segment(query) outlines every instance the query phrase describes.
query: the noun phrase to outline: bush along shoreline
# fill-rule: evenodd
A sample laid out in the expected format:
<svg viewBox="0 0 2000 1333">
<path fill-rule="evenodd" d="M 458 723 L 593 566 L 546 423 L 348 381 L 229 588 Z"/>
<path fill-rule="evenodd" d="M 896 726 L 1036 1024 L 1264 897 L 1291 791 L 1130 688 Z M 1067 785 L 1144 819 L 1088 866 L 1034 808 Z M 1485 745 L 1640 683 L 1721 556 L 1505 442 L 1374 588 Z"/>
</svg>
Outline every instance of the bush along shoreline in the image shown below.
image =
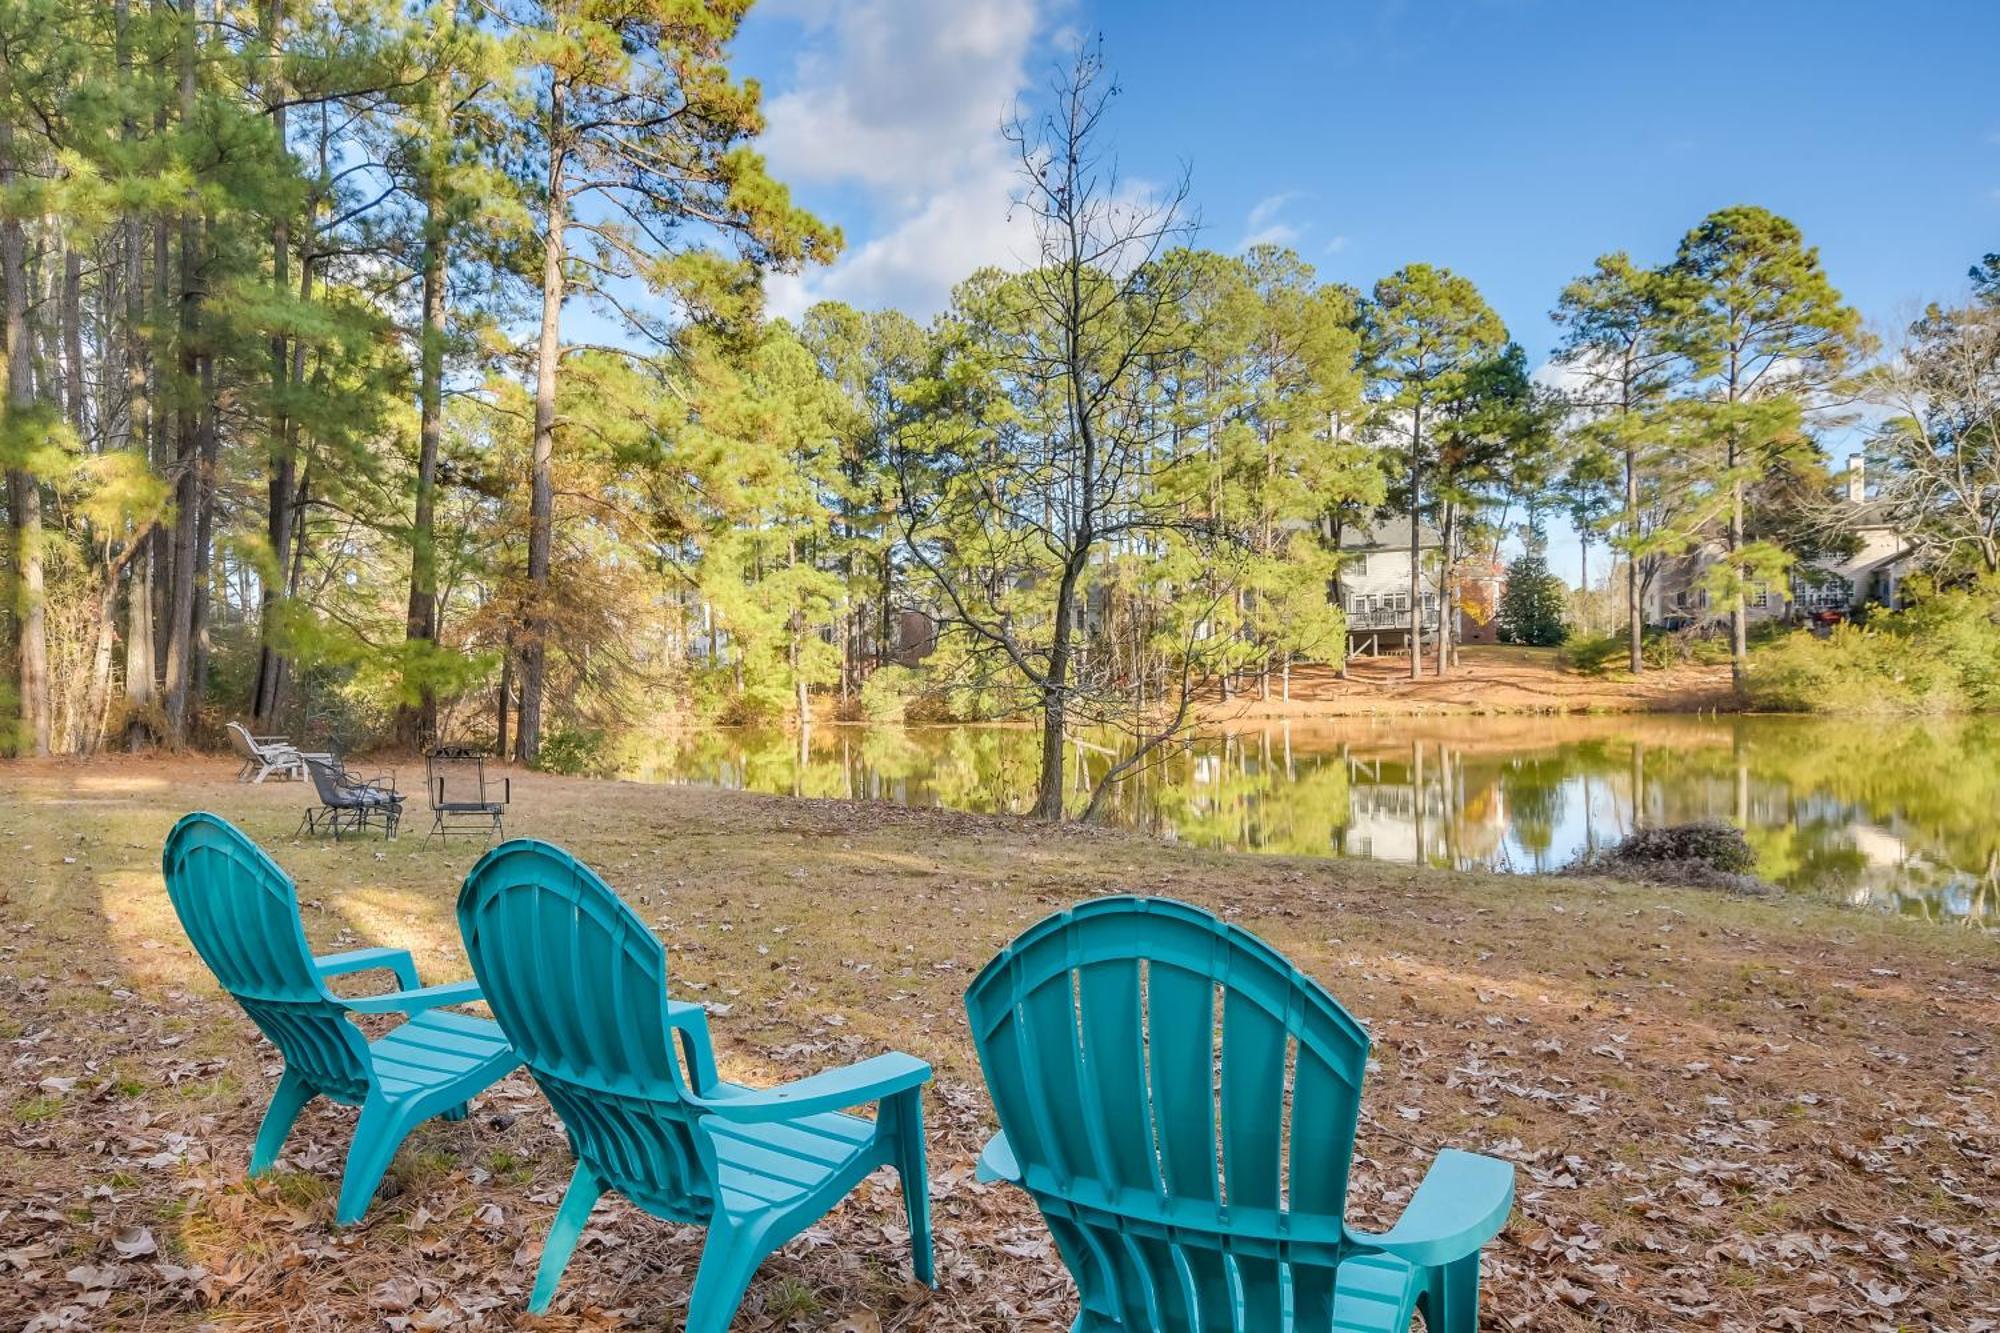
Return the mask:
<svg viewBox="0 0 2000 1333">
<path fill-rule="evenodd" d="M 1747 702 L 1757 710 L 1830 714 L 1916 715 L 2000 711 L 2000 577 L 1988 577 L 1975 585 L 1930 593 L 1902 611 L 1880 611 L 1863 624 L 1841 624 L 1823 639 L 1802 630 L 1778 638 L 1751 655 Z"/>
</svg>

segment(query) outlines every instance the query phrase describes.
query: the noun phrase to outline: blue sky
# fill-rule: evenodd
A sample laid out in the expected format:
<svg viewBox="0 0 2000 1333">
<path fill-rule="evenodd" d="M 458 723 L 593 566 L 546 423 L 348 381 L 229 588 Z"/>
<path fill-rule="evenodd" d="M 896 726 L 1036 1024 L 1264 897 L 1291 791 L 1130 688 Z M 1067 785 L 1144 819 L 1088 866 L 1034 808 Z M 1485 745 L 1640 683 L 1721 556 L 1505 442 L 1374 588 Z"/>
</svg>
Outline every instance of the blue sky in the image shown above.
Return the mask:
<svg viewBox="0 0 2000 1333">
<path fill-rule="evenodd" d="M 996 130 L 1012 104 L 1044 86 L 1053 62 L 1082 33 L 1101 33 L 1124 90 L 1112 125 L 1125 174 L 1136 182 L 1165 181 L 1187 164 L 1207 246 L 1230 251 L 1258 238 L 1290 243 L 1327 277 L 1365 287 L 1408 261 L 1443 263 L 1475 280 L 1537 363 L 1554 345 L 1547 311 L 1563 284 L 1607 249 L 1657 261 L 1710 209 L 1734 203 L 1761 203 L 1797 220 L 1843 291 L 1879 327 L 1900 325 L 1922 301 L 1961 294 L 1968 265 L 2000 244 L 2000 102 L 1992 56 L 2000 46 L 2000 0 L 1628 3 L 1624 0 L 1255 0 L 1227 7 L 1208 0 L 763 0 L 738 40 L 738 68 L 763 80 L 773 125 L 765 149 L 802 202 L 844 227 L 849 248 L 836 266 L 773 286 L 775 308 L 790 312 L 821 296 L 930 314 L 966 271 L 1022 253 L 1020 223 L 1006 218 L 1011 163 Z M 1562 542 L 1557 565 L 1575 577 Z"/>
</svg>

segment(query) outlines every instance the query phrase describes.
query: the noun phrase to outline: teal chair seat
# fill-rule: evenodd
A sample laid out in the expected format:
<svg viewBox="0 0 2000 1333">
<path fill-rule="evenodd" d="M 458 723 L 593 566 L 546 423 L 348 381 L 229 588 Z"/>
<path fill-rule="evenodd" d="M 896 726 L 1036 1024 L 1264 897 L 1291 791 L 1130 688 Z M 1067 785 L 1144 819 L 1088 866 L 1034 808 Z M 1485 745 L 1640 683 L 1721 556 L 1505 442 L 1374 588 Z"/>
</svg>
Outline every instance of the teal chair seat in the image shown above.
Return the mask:
<svg viewBox="0 0 2000 1333">
<path fill-rule="evenodd" d="M 789 1209 L 808 1197 L 835 1186 L 843 1194 L 877 1165 L 870 1150 L 878 1133 L 875 1122 L 838 1111 L 775 1124 L 742 1125 L 718 1115 L 707 1128 L 717 1159 L 717 1188 L 721 1206 L 730 1214 L 743 1217 Z M 742 1090 L 725 1085 L 717 1093 L 724 1099 Z"/>
<path fill-rule="evenodd" d="M 978 1176 L 1020 1185 L 1039 1208 L 1081 1293 L 1076 1333 L 1405 1333 L 1419 1312 L 1432 1333 L 1476 1333 L 1480 1250 L 1503 1227 L 1512 1205 L 1512 1167 L 1501 1161 L 1447 1148 L 1440 1153 L 1395 1227 L 1371 1234 L 1343 1221 L 1368 1043 L 1366 1032 L 1321 988 L 1257 938 L 1184 902 L 1117 896 L 1083 904 L 1033 926 L 982 970 L 966 994 L 973 1038 L 1001 1126 L 980 1157 Z"/>
<path fill-rule="evenodd" d="M 373 947 L 315 958 L 307 946 L 293 883 L 253 841 L 215 814 L 193 813 L 178 822 L 164 845 L 163 871 L 172 904 L 194 948 L 225 988 L 284 1057 L 285 1067 L 252 1151 L 249 1168 L 253 1178 L 270 1170 L 301 1109 L 317 1095 L 360 1110 L 335 1216 L 341 1226 L 360 1221 L 399 1145 L 414 1127 L 433 1116 L 464 1119 L 469 1101 L 520 1063 L 498 1024 L 445 1009 L 481 999 L 477 984 L 465 982 L 422 988 L 408 951 Z M 387 994 L 348 998 L 328 990 L 329 979 L 372 970 L 390 971 L 401 988 Z M 406 1014 L 406 1021 L 371 1042 L 349 1018 L 350 1014 Z"/>
<path fill-rule="evenodd" d="M 457 1092 L 464 1079 L 478 1076 L 498 1063 L 506 1072 L 518 1063 L 501 1029 L 493 1021 L 437 1009 L 418 1012 L 410 1020 L 370 1043 L 370 1057 L 377 1085 L 385 1095 L 395 1098 L 416 1098 Z"/>
<path fill-rule="evenodd" d="M 719 1079 L 703 1007 L 668 998 L 665 950 L 644 923 L 587 866 L 550 844 L 517 839 L 492 849 L 472 868 L 459 898 L 459 918 L 468 956 L 497 1019 L 566 1127 L 578 1163 L 545 1243 L 528 1308 L 545 1313 L 597 1199 L 613 1189 L 656 1216 L 709 1228 L 686 1317 L 688 1333 L 725 1333 L 762 1258 L 830 1212 L 866 1175 L 886 1165 L 901 1175 L 917 1278 L 934 1280 L 921 1100 L 930 1067 L 912 1056 L 891 1053 L 771 1089 L 753 1089 Z M 873 1120 L 844 1113 L 867 1103 L 880 1107 Z"/>
</svg>

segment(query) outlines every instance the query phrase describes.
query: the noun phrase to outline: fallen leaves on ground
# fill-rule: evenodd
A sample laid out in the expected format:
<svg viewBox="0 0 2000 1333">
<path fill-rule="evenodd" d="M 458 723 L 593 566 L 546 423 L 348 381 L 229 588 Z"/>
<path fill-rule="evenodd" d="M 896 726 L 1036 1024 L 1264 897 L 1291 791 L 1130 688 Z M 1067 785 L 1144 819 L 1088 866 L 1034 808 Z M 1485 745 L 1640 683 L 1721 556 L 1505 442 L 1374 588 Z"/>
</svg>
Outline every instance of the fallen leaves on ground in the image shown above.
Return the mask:
<svg viewBox="0 0 2000 1333">
<path fill-rule="evenodd" d="M 1389 1224 L 1441 1146 L 1471 1147 L 1517 1164 L 1517 1210 L 1486 1256 L 1483 1326 L 1491 1329 L 2000 1330 L 2000 1133 L 1995 1116 L 1993 1035 L 2000 1026 L 2000 945 L 1991 939 L 1790 902 L 1744 903 L 1650 889 L 1188 852 L 1126 836 L 943 813 L 534 777 L 518 778 L 514 827 L 564 843 L 598 867 L 668 942 L 675 991 L 708 1006 L 729 1074 L 767 1084 L 901 1046 L 938 1066 L 927 1108 L 940 1288 L 910 1282 L 906 1222 L 894 1176 L 883 1172 L 761 1268 L 735 1328 L 759 1331 L 1067 1330 L 1075 1296 L 1041 1221 L 1017 1191 L 976 1183 L 970 1166 L 993 1125 L 959 1007 L 965 981 L 1004 940 L 1054 907 L 1103 891 L 1167 893 L 1201 903 L 1262 934 L 1321 979 L 1369 1026 L 1375 1041 L 1349 1209 L 1357 1226 Z M 354 1112 L 313 1103 L 269 1178 L 245 1181 L 244 1162 L 280 1065 L 180 940 L 157 877 L 157 847 L 172 819 L 196 803 L 235 817 L 297 877 L 315 947 L 413 946 L 428 981 L 464 975 L 450 913 L 456 885 L 478 849 L 291 842 L 297 792 L 230 785 L 211 763 L 18 766 L 0 797 L 0 841 L 19 872 L 0 900 L 0 1309 L 23 1331 L 141 1327 L 464 1329 L 515 1327 L 570 1164 L 559 1123 L 524 1075 L 505 1080 L 462 1123 L 429 1122 L 409 1138 L 365 1223 L 342 1231 L 330 1219 Z M 704 1235 L 611 1200 L 592 1218 L 545 1329 L 658 1328 L 682 1314 Z"/>
</svg>

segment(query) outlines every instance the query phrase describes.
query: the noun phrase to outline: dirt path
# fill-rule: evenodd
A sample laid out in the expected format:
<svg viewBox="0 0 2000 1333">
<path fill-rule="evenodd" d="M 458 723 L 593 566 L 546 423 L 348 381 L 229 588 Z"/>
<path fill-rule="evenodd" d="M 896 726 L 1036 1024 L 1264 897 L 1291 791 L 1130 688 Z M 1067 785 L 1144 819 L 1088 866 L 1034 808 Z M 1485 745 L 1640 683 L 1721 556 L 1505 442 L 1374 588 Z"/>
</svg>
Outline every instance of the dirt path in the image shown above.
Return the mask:
<svg viewBox="0 0 2000 1333">
<path fill-rule="evenodd" d="M 898 1193 L 883 1177 L 760 1269 L 737 1329 L 1062 1332 L 1074 1314 L 1073 1293 L 1035 1213 L 1017 1193 L 975 1184 L 970 1167 L 993 1121 L 966 1036 L 961 993 L 974 970 L 1020 928 L 1059 906 L 1101 892 L 1167 893 L 1209 906 L 1269 939 L 1327 985 L 1374 1034 L 1349 1215 L 1360 1224 L 1392 1218 L 1441 1146 L 1488 1150 L 1518 1164 L 1518 1204 L 1506 1233 L 1486 1252 L 1485 1328 L 1546 1330 L 1991 1330 L 2000 1301 L 2000 1124 L 1993 1043 L 2000 1028 L 2000 940 L 1794 901 L 1762 902 L 1591 882 L 1451 874 L 1398 866 L 1197 853 L 1130 836 L 936 812 L 517 775 L 510 830 L 562 842 L 596 865 L 669 944 L 675 993 L 710 1002 L 727 1074 L 764 1083 L 898 1047 L 930 1059 L 939 1071 L 928 1112 L 942 1288 L 909 1285 Z M 430 1123 L 410 1139 L 365 1224 L 337 1232 L 331 1209 L 354 1113 L 316 1103 L 272 1178 L 246 1184 L 243 1168 L 278 1062 L 185 946 L 157 875 L 159 841 L 178 813 L 203 806 L 233 818 L 296 877 L 315 947 L 387 942 L 413 948 L 426 982 L 465 976 L 451 906 L 476 846 L 293 841 L 302 788 L 234 785 L 224 760 L 0 767 L 0 1059 L 0 1307 L 10 1328 L 513 1328 L 570 1164 L 559 1127 L 531 1084 L 511 1078 L 458 1124 Z M 599 1209 L 547 1328 L 678 1327 L 702 1237 L 619 1204 Z"/>
</svg>

